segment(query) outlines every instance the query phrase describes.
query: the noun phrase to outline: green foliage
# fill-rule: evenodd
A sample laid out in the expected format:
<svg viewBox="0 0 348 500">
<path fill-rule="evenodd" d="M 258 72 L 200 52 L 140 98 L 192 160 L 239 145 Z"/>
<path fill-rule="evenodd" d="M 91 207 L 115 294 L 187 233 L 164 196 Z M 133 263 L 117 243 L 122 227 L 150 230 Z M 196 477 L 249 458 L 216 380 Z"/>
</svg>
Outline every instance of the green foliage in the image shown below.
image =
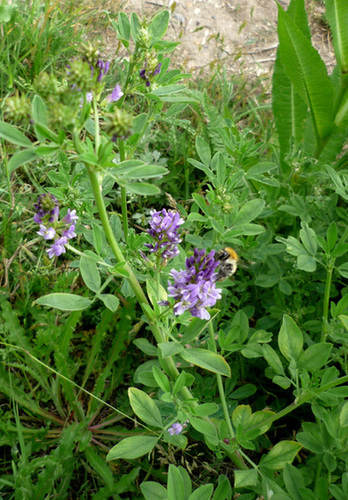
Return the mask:
<svg viewBox="0 0 348 500">
<path fill-rule="evenodd" d="M 0 20 L 5 36 L 5 58 L 13 48 L 8 74 L 0 80 L 4 97 L 15 86 L 22 94 L 5 103 L 0 132 L 4 174 L 1 181 L 1 269 L 0 324 L 1 444 L 4 449 L 4 466 L 0 480 L 0 495 L 18 498 L 159 498 L 228 500 L 238 495 L 244 499 L 269 498 L 304 499 L 347 498 L 347 372 L 348 320 L 347 215 L 348 185 L 344 145 L 347 123 L 347 7 L 339 0 L 327 1 L 327 15 L 333 35 L 337 67 L 331 76 L 312 44 L 303 0 L 292 0 L 286 13 L 279 5 L 279 49 L 274 71 L 272 95 L 274 118 L 260 93 L 259 101 L 236 77 L 229 79 L 223 69 L 217 70 L 208 82 L 184 83 L 188 75 L 170 67 L 169 55 L 177 44 L 163 39 L 171 16 L 164 8 L 148 21 L 133 13 L 107 16 L 127 56 L 112 63 L 112 75 L 97 83 L 86 65 L 74 63 L 74 76 L 80 67 L 83 84 L 93 83 L 91 103 L 59 74 L 74 51 L 65 41 L 70 29 L 60 35 L 62 10 L 49 17 L 51 2 L 33 3 L 32 19 L 21 26 L 12 24 L 29 14 L 17 6 L 2 6 Z M 195 249 L 218 252 L 231 246 L 238 255 L 236 274 L 215 283 L 222 297 L 203 319 L 186 312 L 177 316 L 167 288 Z M 76 234 L 59 257 L 50 260 L 43 247 L 51 242 L 42 238 L 32 219 L 36 195 L 49 192 L 57 198 L 63 219 L 68 209 L 77 211 Z M 185 220 L 179 231 L 178 255 L 164 260 L 158 252 L 149 252 L 154 238 L 146 231 L 149 212 L 169 206 Z M 15 42 L 10 31 L 26 30 L 35 26 L 29 39 Z M 34 66 L 24 78 L 22 50 L 24 44 Z M 116 77 L 124 95 L 114 102 L 108 98 Z M 32 48 L 44 13 L 40 54 Z M 47 43 L 57 37 L 60 42 L 48 63 Z M 18 102 L 23 104 L 27 120 L 18 122 Z M 280 144 L 273 137 L 273 117 Z"/>
</svg>

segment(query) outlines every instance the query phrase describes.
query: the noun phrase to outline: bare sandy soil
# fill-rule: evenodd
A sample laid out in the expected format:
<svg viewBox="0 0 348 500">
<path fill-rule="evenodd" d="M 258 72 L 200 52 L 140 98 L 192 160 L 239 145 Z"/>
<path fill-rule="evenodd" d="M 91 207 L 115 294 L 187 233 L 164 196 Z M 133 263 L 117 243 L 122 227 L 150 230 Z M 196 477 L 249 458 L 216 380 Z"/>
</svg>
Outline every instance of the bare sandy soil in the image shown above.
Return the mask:
<svg viewBox="0 0 348 500">
<path fill-rule="evenodd" d="M 246 76 L 257 77 L 270 75 L 275 57 L 277 45 L 277 6 L 275 0 L 176 0 L 155 0 L 151 1 L 141 0 L 129 0 L 124 2 L 124 11 L 128 13 L 134 11 L 141 15 L 151 15 L 163 7 L 173 8 L 170 25 L 166 38 L 182 42 L 174 57 L 174 61 L 181 64 L 195 76 L 210 69 L 214 64 L 224 62 L 227 70 L 234 73 L 242 73 Z M 324 10 L 316 1 L 308 0 L 308 10 L 313 37 L 312 41 L 326 63 L 330 72 L 334 68 L 335 62 L 334 54 L 327 30 L 320 20 Z M 278 0 L 285 10 L 290 0 Z"/>
</svg>

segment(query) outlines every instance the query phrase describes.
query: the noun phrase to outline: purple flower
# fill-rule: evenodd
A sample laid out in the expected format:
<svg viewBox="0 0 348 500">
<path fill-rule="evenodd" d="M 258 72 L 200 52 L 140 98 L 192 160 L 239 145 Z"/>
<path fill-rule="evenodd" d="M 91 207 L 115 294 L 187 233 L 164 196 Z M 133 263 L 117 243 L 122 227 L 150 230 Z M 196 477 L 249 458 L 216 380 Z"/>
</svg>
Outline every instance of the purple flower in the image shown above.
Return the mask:
<svg viewBox="0 0 348 500">
<path fill-rule="evenodd" d="M 66 252 L 65 244 L 67 243 L 67 238 L 63 236 L 63 237 L 60 238 L 56 240 L 50 248 L 45 251 L 49 254 L 49 258 L 53 258 L 55 256 L 60 256 L 61 254 Z"/>
<path fill-rule="evenodd" d="M 115 102 L 119 100 L 124 94 L 121 89 L 120 85 L 118 83 L 115 88 L 114 88 L 112 92 L 107 98 L 110 102 Z"/>
<path fill-rule="evenodd" d="M 173 269 L 170 273 L 175 283 L 168 282 L 168 296 L 175 299 L 174 310 L 174 314 L 179 315 L 183 313 L 187 310 L 190 311 L 191 315 L 202 319 L 210 319 L 210 315 L 206 308 L 214 306 L 217 300 L 221 298 L 221 289 L 217 288 L 215 283 L 217 276 L 216 269 L 220 263 L 214 260 L 214 250 L 207 254 L 205 250 L 201 250 L 195 249 L 192 257 L 186 259 L 185 270 L 177 271 Z"/>
<path fill-rule="evenodd" d="M 68 240 L 73 238 L 76 237 L 75 228 L 75 224 L 71 224 L 71 226 L 67 229 L 62 231 L 62 235 L 68 239 Z"/>
<path fill-rule="evenodd" d="M 67 223 L 68 224 L 70 224 L 75 221 L 78 220 L 79 217 L 76 214 L 76 210 L 72 210 L 68 209 L 67 214 L 64 218 L 63 221 Z"/>
<path fill-rule="evenodd" d="M 109 70 L 110 64 L 111 63 L 107 61 L 105 62 L 101 60 L 98 60 L 96 65 L 99 70 L 100 70 L 99 73 L 97 80 L 99 82 L 101 82 L 103 78 Z"/>
<path fill-rule="evenodd" d="M 53 195 L 48 194 L 46 195 L 40 195 L 37 203 L 35 206 L 37 213 L 34 218 L 34 221 L 40 224 L 40 230 L 36 232 L 46 240 L 54 240 L 53 244 L 46 250 L 50 258 L 61 255 L 66 252 L 65 246 L 69 240 L 76 236 L 75 229 L 75 222 L 79 218 L 76 214 L 76 210 L 72 210 L 68 209 L 66 216 L 59 221 L 58 219 L 59 211 L 58 201 Z M 45 224 L 41 223 L 44 217 Z"/>
<path fill-rule="evenodd" d="M 153 73 L 154 76 L 158 75 L 159 73 L 160 75 L 161 67 L 162 63 L 159 63 Z"/>
<path fill-rule="evenodd" d="M 52 227 L 46 228 L 44 225 L 40 224 L 40 231 L 37 232 L 37 234 L 41 236 L 46 240 L 52 239 L 55 237 L 56 233 L 55 229 Z"/>
<path fill-rule="evenodd" d="M 163 209 L 161 212 L 154 210 L 150 212 L 151 216 L 149 223 L 150 227 L 147 231 L 154 240 L 155 244 L 145 244 L 151 253 L 159 253 L 163 259 L 168 259 L 180 254 L 177 246 L 182 240 L 178 235 L 178 229 L 180 225 L 184 223 L 184 220 L 180 218 L 180 214 L 176 211 Z"/>
<path fill-rule="evenodd" d="M 34 216 L 33 221 L 39 224 L 42 224 L 44 218 L 48 218 L 48 222 L 52 222 L 57 219 L 59 214 L 59 210 L 58 201 L 56 197 L 50 193 L 46 193 L 48 194 L 43 194 L 39 195 L 37 202 L 34 207 L 37 212 Z"/>
<path fill-rule="evenodd" d="M 168 428 L 168 432 L 171 436 L 175 435 L 179 435 L 182 431 L 184 427 L 179 423 L 174 423 L 173 425 Z"/>
</svg>

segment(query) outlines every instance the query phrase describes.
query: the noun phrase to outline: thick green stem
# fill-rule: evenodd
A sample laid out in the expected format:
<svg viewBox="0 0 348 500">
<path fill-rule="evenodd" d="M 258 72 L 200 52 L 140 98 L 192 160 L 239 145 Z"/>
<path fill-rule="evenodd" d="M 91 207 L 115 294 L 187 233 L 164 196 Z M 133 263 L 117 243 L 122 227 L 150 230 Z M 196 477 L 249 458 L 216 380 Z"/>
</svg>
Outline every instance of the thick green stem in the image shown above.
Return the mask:
<svg viewBox="0 0 348 500">
<path fill-rule="evenodd" d="M 121 204 L 122 218 L 122 222 L 125 240 L 127 244 L 128 239 L 129 229 L 128 219 L 127 204 L 127 195 L 126 188 L 121 186 Z M 119 148 L 120 160 L 122 163 L 125 159 L 125 155 L 124 144 L 123 140 L 119 139 L 118 144 L 119 144 Z"/>
<path fill-rule="evenodd" d="M 326 278 L 324 297 L 323 304 L 323 322 L 322 327 L 321 342 L 324 342 L 326 340 L 328 327 L 328 315 L 329 309 L 330 293 L 332 277 L 333 269 L 333 263 L 329 262 L 327 269 Z"/>
<path fill-rule="evenodd" d="M 224 392 L 224 388 L 222 380 L 222 376 L 220 374 L 216 374 L 217 382 L 220 398 L 221 403 L 223 410 L 225 421 L 231 438 L 235 438 L 235 434 L 232 425 Z M 208 327 L 211 340 L 211 344 L 213 349 L 213 352 L 217 353 L 216 343 L 215 339 L 215 335 L 212 321 L 210 321 Z"/>
</svg>

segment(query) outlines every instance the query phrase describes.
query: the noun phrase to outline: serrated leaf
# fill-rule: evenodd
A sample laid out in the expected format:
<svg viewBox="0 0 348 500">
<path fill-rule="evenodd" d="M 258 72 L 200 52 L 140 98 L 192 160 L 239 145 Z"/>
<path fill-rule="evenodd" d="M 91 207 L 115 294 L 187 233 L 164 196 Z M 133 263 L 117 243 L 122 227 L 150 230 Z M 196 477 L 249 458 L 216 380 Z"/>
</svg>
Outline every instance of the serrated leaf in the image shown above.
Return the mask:
<svg viewBox="0 0 348 500">
<path fill-rule="evenodd" d="M 159 410 L 157 406 L 151 398 L 144 392 L 136 388 L 128 388 L 128 394 L 131 406 L 135 414 L 148 425 L 159 428 L 163 427 L 162 418 Z"/>
<path fill-rule="evenodd" d="M 126 438 L 121 441 L 111 449 L 107 455 L 106 460 L 109 461 L 118 459 L 122 458 L 128 460 L 134 459 L 142 456 L 150 452 L 155 446 L 157 444 L 158 438 L 149 436 L 134 436 L 132 437 Z"/>
<path fill-rule="evenodd" d="M 87 309 L 92 303 L 90 299 L 76 295 L 67 293 L 53 293 L 41 297 L 35 301 L 37 304 L 55 308 L 66 311 L 75 311 Z"/>
<path fill-rule="evenodd" d="M 279 470 L 285 467 L 286 464 L 291 464 L 295 457 L 302 447 L 302 445 L 296 442 L 292 441 L 281 441 L 274 446 L 267 455 L 262 457 L 260 464 L 260 466 L 265 468 L 269 470 Z"/>
<path fill-rule="evenodd" d="M 297 364 L 298 368 L 304 369 L 310 372 L 314 372 L 318 370 L 323 367 L 328 360 L 332 349 L 332 344 L 326 343 L 318 343 L 310 346 L 301 354 L 298 360 Z"/>
<path fill-rule="evenodd" d="M 348 73 L 348 32 L 347 28 L 348 24 L 348 3 L 343 0 L 326 0 L 326 14 L 332 31 L 334 48 L 337 61 L 340 63 L 342 73 Z"/>
</svg>

